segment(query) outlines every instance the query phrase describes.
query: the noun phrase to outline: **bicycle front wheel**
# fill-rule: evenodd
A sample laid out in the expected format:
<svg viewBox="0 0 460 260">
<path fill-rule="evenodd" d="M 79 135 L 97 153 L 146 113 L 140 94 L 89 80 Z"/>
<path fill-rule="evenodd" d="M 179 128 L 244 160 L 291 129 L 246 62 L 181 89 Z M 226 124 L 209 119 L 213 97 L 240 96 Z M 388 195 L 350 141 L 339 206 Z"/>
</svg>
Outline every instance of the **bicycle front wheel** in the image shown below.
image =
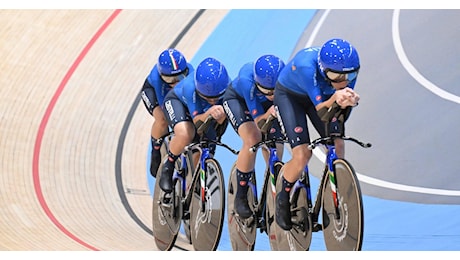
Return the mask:
<svg viewBox="0 0 460 260">
<path fill-rule="evenodd" d="M 227 194 L 227 213 L 228 227 L 232 249 L 235 251 L 250 251 L 254 250 L 255 240 L 256 240 L 257 220 L 252 216 L 244 220 L 239 217 L 236 212 L 234 206 L 234 201 L 236 194 L 238 184 L 236 174 L 236 161 L 232 167 L 230 174 L 228 185 Z M 248 194 L 248 201 L 251 208 L 254 212 L 253 203 L 254 199 L 254 195 L 251 189 L 249 187 Z"/>
<path fill-rule="evenodd" d="M 272 251 L 278 251 L 277 230 L 275 226 L 276 225 L 275 214 L 276 188 L 276 184 L 279 172 L 284 164 L 283 162 L 276 162 L 274 166 L 274 173 L 270 173 L 270 168 L 267 168 L 266 173 L 271 175 L 269 176 L 265 176 L 269 178 L 268 183 L 266 187 L 266 201 L 265 218 L 267 233 L 269 238 L 270 246 Z"/>
<path fill-rule="evenodd" d="M 311 217 L 308 211 L 308 198 L 306 189 L 300 187 L 292 192 L 294 192 L 291 199 L 291 218 L 293 222 L 292 229 L 288 231 L 284 230 L 276 223 L 272 227 L 276 237 L 276 246 L 279 251 L 304 251 L 309 250 L 312 237 L 312 226 Z M 277 194 L 281 191 L 282 185 L 283 167 L 277 176 L 276 189 Z M 275 211 L 276 209 L 276 201 L 275 203 Z"/>
<path fill-rule="evenodd" d="M 203 173 L 199 172 L 200 175 L 193 184 L 191 193 L 193 192 L 191 199 L 190 212 L 190 228 L 192 244 L 195 250 L 200 251 L 212 251 L 216 250 L 219 243 L 222 231 L 223 225 L 225 206 L 225 190 L 223 174 L 220 164 L 214 159 L 210 158 L 205 161 L 206 172 L 204 177 Z M 205 181 L 205 187 L 202 189 L 200 181 Z M 202 201 L 202 192 L 204 196 L 204 201 Z"/>
<path fill-rule="evenodd" d="M 350 163 L 343 159 L 338 159 L 334 161 L 337 197 L 339 202 L 338 209 L 338 214 L 336 213 L 335 200 L 333 194 L 333 188 L 329 179 L 324 182 L 322 198 L 322 206 L 323 228 L 324 238 L 327 250 L 348 251 L 356 251 L 361 250 L 363 237 L 364 220 L 362 196 L 360 186 L 355 172 Z"/>
<path fill-rule="evenodd" d="M 176 181 L 175 189 L 172 193 L 166 194 L 164 193 L 159 186 L 159 181 L 161 177 L 161 171 L 158 171 L 153 195 L 152 218 L 153 229 L 152 230 L 155 242 L 158 249 L 163 251 L 167 251 L 171 250 L 175 243 L 179 230 L 183 213 L 183 206 L 181 198 L 182 196 L 181 181 Z"/>
</svg>

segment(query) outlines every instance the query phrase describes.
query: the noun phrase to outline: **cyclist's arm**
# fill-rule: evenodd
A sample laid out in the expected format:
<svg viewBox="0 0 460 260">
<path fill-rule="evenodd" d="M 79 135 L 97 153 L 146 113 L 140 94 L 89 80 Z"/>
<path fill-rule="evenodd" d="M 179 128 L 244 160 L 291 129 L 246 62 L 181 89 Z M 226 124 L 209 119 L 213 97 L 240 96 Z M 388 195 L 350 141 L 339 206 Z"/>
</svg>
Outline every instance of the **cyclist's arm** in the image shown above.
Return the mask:
<svg viewBox="0 0 460 260">
<path fill-rule="evenodd" d="M 276 118 L 276 114 L 273 104 L 265 113 L 260 115 L 254 119 L 255 122 L 259 128 L 264 124 L 265 124 L 266 120 L 270 117 L 270 115 Z"/>
<path fill-rule="evenodd" d="M 218 124 L 222 124 L 225 120 L 226 119 L 226 115 L 223 109 L 222 105 L 213 105 L 205 112 L 201 114 L 196 115 L 193 119 L 193 121 L 195 124 L 196 125 L 201 123 L 205 121 L 208 116 L 212 116 L 216 121 Z"/>
<path fill-rule="evenodd" d="M 360 98 L 358 94 L 351 89 L 350 88 L 346 88 L 344 89 L 338 90 L 327 100 L 316 105 L 316 109 L 317 111 L 321 111 L 325 109 L 327 110 L 332 107 L 334 111 L 338 107 L 342 109 L 346 109 L 350 107 L 356 106 Z"/>
<path fill-rule="evenodd" d="M 316 110 L 319 111 L 326 109 L 326 110 L 334 105 L 336 98 L 334 97 L 335 93 L 330 98 L 316 105 Z"/>
</svg>

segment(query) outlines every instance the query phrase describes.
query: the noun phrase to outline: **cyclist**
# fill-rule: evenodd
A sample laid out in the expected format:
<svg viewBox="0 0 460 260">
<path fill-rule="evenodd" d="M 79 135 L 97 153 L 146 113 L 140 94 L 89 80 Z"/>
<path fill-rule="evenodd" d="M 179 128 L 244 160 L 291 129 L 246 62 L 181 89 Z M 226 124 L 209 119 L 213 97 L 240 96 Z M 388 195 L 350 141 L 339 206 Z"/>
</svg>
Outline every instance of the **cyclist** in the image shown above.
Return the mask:
<svg viewBox="0 0 460 260">
<path fill-rule="evenodd" d="M 236 133 L 241 137 L 243 144 L 238 155 L 236 165 L 237 187 L 234 204 L 235 210 L 241 218 L 246 219 L 252 215 L 252 211 L 249 206 L 247 198 L 248 182 L 255 169 L 256 153 L 252 153 L 248 150 L 258 142 L 262 140 L 262 135 L 258 125 L 261 126 L 267 119 L 271 115 L 276 116 L 275 110 L 273 104 L 273 97 L 275 85 L 279 74 L 285 65 L 281 59 L 273 55 L 263 55 L 254 62 L 245 63 L 240 69 L 238 75 L 232 82 L 225 93 L 223 105 L 228 118 Z M 279 124 L 277 123 L 270 129 L 268 138 L 281 137 L 281 132 Z M 282 151 L 282 145 L 281 143 L 278 155 L 281 159 Z M 264 154 L 264 157 L 268 158 L 268 154 Z"/>
<path fill-rule="evenodd" d="M 168 125 L 161 107 L 165 96 L 177 83 L 193 72 L 194 69 L 192 65 L 188 63 L 186 59 L 182 53 L 175 49 L 166 49 L 159 55 L 157 63 L 154 66 L 145 80 L 141 93 L 142 100 L 147 110 L 152 116 L 154 120 L 151 129 L 151 140 L 152 150 L 151 155 L 150 174 L 155 178 L 161 161 L 160 148 L 162 144 L 160 137 L 168 132 Z"/>
<path fill-rule="evenodd" d="M 229 83 L 229 77 L 226 69 L 224 65 L 216 59 L 210 57 L 203 60 L 197 67 L 194 74 L 191 74 L 177 85 L 174 89 L 167 94 L 164 101 L 164 112 L 170 127 L 174 130 L 174 135 L 170 142 L 168 154 L 161 170 L 161 175 L 159 185 L 164 192 L 171 192 L 173 187 L 172 176 L 175 162 L 186 146 L 199 137 L 195 130 L 203 123 L 210 114 L 215 120 L 214 127 L 210 127 L 208 132 L 204 133 L 205 137 L 214 140 L 223 135 L 228 123 L 222 104 L 222 99 Z M 216 146 L 212 146 L 210 153 L 214 154 Z"/>
<path fill-rule="evenodd" d="M 360 97 L 354 90 L 360 65 L 358 52 L 348 41 L 336 38 L 330 40 L 320 47 L 311 47 L 300 50 L 286 66 L 279 76 L 276 88 L 274 101 L 280 123 L 292 149 L 292 157 L 283 167 L 282 189 L 276 196 L 276 221 L 283 230 L 290 230 L 292 226 L 289 197 L 289 193 L 293 185 L 305 168 L 313 154 L 308 148 L 310 137 L 308 132 L 306 115 L 321 136 L 332 134 L 344 136 L 344 123 L 351 111 L 352 107 L 357 105 Z M 337 138 L 335 143 L 338 157 L 344 158 L 344 141 Z M 323 121 L 332 123 L 323 124 Z"/>
</svg>

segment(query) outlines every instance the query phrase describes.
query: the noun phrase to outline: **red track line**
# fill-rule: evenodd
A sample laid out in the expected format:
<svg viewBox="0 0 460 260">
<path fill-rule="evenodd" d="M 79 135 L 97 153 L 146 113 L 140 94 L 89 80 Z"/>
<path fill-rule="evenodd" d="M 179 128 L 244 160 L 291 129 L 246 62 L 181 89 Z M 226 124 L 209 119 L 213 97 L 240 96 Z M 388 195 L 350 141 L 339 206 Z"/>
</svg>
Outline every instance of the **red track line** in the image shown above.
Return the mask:
<svg viewBox="0 0 460 260">
<path fill-rule="evenodd" d="M 86 243 L 67 230 L 58 220 L 53 214 L 49 208 L 43 195 L 40 183 L 39 172 L 40 154 L 42 141 L 47 124 L 58 99 L 69 80 L 74 73 L 78 66 L 87 54 L 97 40 L 122 10 L 116 9 L 95 34 L 82 51 L 67 72 L 50 102 L 42 119 L 38 131 L 35 143 L 33 158 L 33 181 L 36 194 L 41 206 L 50 220 L 66 235 L 80 244 L 94 251 L 98 251 L 100 250 Z"/>
</svg>

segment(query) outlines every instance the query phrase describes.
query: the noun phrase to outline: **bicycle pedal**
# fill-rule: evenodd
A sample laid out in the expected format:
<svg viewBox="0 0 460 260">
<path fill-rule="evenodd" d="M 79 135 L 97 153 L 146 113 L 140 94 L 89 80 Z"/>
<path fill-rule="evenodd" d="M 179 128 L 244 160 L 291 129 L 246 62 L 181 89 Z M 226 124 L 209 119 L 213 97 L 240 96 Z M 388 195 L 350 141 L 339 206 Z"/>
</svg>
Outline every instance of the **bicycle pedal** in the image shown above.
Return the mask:
<svg viewBox="0 0 460 260">
<path fill-rule="evenodd" d="M 261 229 L 261 230 L 261 234 L 263 230 L 262 229 L 264 229 L 265 231 L 266 227 L 266 221 L 264 219 L 260 220 L 257 224 L 257 228 Z"/>
<path fill-rule="evenodd" d="M 187 220 L 190 219 L 190 213 L 191 212 L 188 211 L 184 212 L 183 217 L 183 219 Z"/>
<path fill-rule="evenodd" d="M 171 193 L 165 193 L 163 197 L 160 200 L 160 204 L 164 207 L 169 207 L 171 206 L 172 198 L 172 197 Z"/>
<path fill-rule="evenodd" d="M 317 232 L 322 230 L 322 225 L 316 222 L 314 224 L 313 222 L 313 227 L 312 231 L 315 232 Z"/>
<path fill-rule="evenodd" d="M 255 223 L 254 217 L 252 216 L 248 218 L 245 219 L 241 218 L 237 213 L 234 215 L 236 220 L 244 226 L 247 227 L 255 226 L 254 221 Z"/>
<path fill-rule="evenodd" d="M 257 228 L 259 229 L 260 233 L 266 233 L 268 234 L 266 222 L 265 220 L 262 220 L 258 222 Z"/>
<path fill-rule="evenodd" d="M 167 202 L 169 203 L 161 202 L 160 205 L 162 208 L 168 208 L 168 209 L 172 207 L 171 203 Z"/>
</svg>

